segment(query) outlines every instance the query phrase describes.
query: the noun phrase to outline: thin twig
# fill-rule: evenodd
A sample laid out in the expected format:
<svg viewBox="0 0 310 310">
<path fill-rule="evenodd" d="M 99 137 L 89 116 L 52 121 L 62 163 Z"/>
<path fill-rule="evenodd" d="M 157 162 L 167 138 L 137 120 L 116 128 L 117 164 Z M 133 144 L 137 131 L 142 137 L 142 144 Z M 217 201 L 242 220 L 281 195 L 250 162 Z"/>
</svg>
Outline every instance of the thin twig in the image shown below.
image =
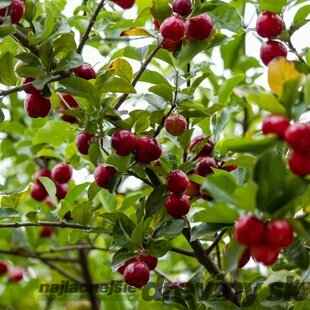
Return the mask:
<svg viewBox="0 0 310 310">
<path fill-rule="evenodd" d="M 156 268 L 155 270 L 154 270 L 156 274 L 160 275 L 162 277 L 167 281 L 170 283 L 175 283 L 175 281 L 174 281 L 165 273 Z"/>
<path fill-rule="evenodd" d="M 190 251 L 175 247 L 171 247 L 173 248 L 170 248 L 170 251 L 181 254 L 187 256 L 191 257 L 195 257 L 195 256 L 194 252 Z"/>
<path fill-rule="evenodd" d="M 218 233 L 215 239 L 211 245 L 205 250 L 206 255 L 209 255 L 214 248 L 215 248 L 222 238 L 226 231 L 226 229 L 222 230 L 219 234 Z"/>
<path fill-rule="evenodd" d="M 36 223 L 29 222 L 25 222 L 7 223 L 0 223 L 0 228 L 7 228 L 11 227 L 15 228 L 22 227 L 28 227 L 47 226 L 55 227 L 68 228 L 78 229 L 87 230 L 93 230 L 97 229 L 97 227 L 73 223 L 59 222 L 54 222 L 40 221 Z"/>
</svg>

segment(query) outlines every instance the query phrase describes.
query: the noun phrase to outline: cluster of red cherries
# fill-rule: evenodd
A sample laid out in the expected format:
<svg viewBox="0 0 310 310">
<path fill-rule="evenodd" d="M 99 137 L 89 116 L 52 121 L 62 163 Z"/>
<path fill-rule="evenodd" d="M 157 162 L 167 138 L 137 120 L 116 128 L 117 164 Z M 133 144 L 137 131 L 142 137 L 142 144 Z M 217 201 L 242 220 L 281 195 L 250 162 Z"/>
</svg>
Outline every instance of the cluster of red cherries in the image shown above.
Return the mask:
<svg viewBox="0 0 310 310">
<path fill-rule="evenodd" d="M 7 274 L 8 276 L 9 281 L 14 283 L 19 282 L 24 278 L 24 269 L 20 267 L 16 267 L 10 268 L 10 266 L 8 262 L 4 261 L 0 261 L 0 276 L 3 276 Z"/>
<path fill-rule="evenodd" d="M 172 52 L 180 48 L 184 39 L 191 40 L 205 40 L 209 38 L 213 30 L 213 22 L 210 16 L 206 13 L 191 17 L 188 17 L 192 10 L 192 5 L 190 0 L 174 0 L 172 5 L 173 15 L 167 18 L 160 24 L 157 19 L 154 19 L 154 24 L 155 28 L 159 29 L 160 33 L 159 40 L 165 39 L 163 43 L 162 48 Z"/>
<path fill-rule="evenodd" d="M 310 123 L 303 123 L 297 122 L 291 126 L 288 119 L 281 115 L 269 115 L 264 118 L 262 126 L 262 130 L 264 134 L 275 134 L 284 139 L 285 141 L 290 147 L 292 149 L 289 155 L 288 160 L 289 165 L 290 169 L 293 173 L 302 177 L 310 174 Z"/>
<path fill-rule="evenodd" d="M 235 225 L 235 233 L 234 238 L 241 244 L 247 246 L 239 262 L 239 267 L 242 268 L 249 260 L 251 256 L 257 262 L 262 263 L 267 266 L 273 265 L 276 261 L 279 255 L 281 248 L 286 248 L 292 243 L 293 237 L 293 231 L 291 226 L 285 219 L 280 219 L 267 223 L 265 223 L 254 216 L 249 215 L 241 217 Z"/>
<path fill-rule="evenodd" d="M 117 269 L 118 272 L 123 275 L 126 283 L 132 286 L 139 288 L 147 284 L 149 280 L 150 275 L 150 271 L 154 270 L 156 268 L 158 260 L 157 258 L 149 255 L 141 255 L 130 259 Z"/>
<path fill-rule="evenodd" d="M 260 51 L 260 55 L 262 62 L 266 65 L 275 58 L 280 57 L 287 57 L 287 51 L 286 46 L 282 43 L 278 41 L 271 39 L 278 36 L 282 33 L 285 28 L 285 24 L 282 18 L 277 14 L 270 12 L 263 12 L 259 14 L 256 25 L 256 30 L 257 34 L 263 38 L 267 38 L 269 40 L 262 44 Z"/>
</svg>

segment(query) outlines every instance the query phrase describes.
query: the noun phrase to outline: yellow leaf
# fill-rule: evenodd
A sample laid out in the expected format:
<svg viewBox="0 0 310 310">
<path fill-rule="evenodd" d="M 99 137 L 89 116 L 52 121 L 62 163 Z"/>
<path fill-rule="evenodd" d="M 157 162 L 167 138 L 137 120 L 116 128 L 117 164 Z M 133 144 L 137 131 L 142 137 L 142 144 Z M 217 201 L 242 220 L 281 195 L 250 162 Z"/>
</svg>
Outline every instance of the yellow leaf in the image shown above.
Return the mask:
<svg viewBox="0 0 310 310">
<path fill-rule="evenodd" d="M 293 80 L 300 78 L 301 74 L 295 69 L 295 67 L 294 63 L 289 61 L 285 58 L 281 57 L 276 59 L 268 64 L 268 82 L 270 87 L 273 92 L 279 96 L 281 96 L 283 92 L 283 88 L 284 84 L 288 81 Z"/>
<path fill-rule="evenodd" d="M 111 64 L 107 69 L 107 71 L 114 71 L 114 74 L 124 79 L 128 82 L 130 83 L 133 77 L 133 71 L 131 66 L 128 61 L 122 58 L 119 58 L 114 61 Z"/>
<path fill-rule="evenodd" d="M 132 27 L 132 28 L 122 31 L 121 36 L 152 36 L 149 32 L 141 28 L 136 27 Z"/>
</svg>

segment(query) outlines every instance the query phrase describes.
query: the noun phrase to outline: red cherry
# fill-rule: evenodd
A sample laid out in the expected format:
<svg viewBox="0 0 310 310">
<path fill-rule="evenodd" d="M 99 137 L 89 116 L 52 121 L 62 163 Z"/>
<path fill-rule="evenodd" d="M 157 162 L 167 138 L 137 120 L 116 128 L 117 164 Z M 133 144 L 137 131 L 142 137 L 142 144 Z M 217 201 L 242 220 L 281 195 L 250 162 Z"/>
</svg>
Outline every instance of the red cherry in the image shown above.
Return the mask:
<svg viewBox="0 0 310 310">
<path fill-rule="evenodd" d="M 127 261 L 121 266 L 117 269 L 117 273 L 118 272 L 123 275 L 126 268 L 129 264 L 133 262 L 138 261 L 136 257 L 135 257 L 133 258 L 132 258 Z"/>
<path fill-rule="evenodd" d="M 154 18 L 153 20 L 153 24 L 156 29 L 159 29 L 160 28 L 160 24 L 158 20 Z"/>
<path fill-rule="evenodd" d="M 55 165 L 52 170 L 51 173 L 51 178 L 55 181 L 61 184 L 66 183 L 72 178 L 73 170 L 71 166 L 65 163 L 60 163 L 56 165 Z"/>
<path fill-rule="evenodd" d="M 61 104 L 64 106 L 65 106 L 65 102 L 64 104 L 63 99 L 67 104 L 69 106 L 72 108 L 79 108 L 79 106 L 77 102 L 72 95 L 64 93 L 61 93 L 61 95 L 62 99 L 59 99 Z"/>
<path fill-rule="evenodd" d="M 236 240 L 240 243 L 248 246 L 262 244 L 265 238 L 266 228 L 263 222 L 255 217 L 253 216 L 247 215 L 249 216 L 245 216 L 241 217 L 235 225 L 235 236 Z"/>
<path fill-rule="evenodd" d="M 234 164 L 232 165 L 223 166 L 225 165 L 225 161 L 223 162 L 222 163 L 220 167 L 221 169 L 226 171 L 231 172 L 237 169 L 238 167 L 238 166 Z"/>
<path fill-rule="evenodd" d="M 195 40 L 204 40 L 210 37 L 211 34 L 213 29 L 213 22 L 210 16 L 209 15 L 204 13 L 194 17 L 192 17 L 188 20 L 187 25 L 187 33 L 189 37 Z"/>
<path fill-rule="evenodd" d="M 250 253 L 250 249 L 248 248 L 247 247 L 239 260 L 238 267 L 239 268 L 241 268 L 245 266 L 249 261 L 251 256 Z"/>
<path fill-rule="evenodd" d="M 209 174 L 213 173 L 212 167 L 213 168 L 217 168 L 218 166 L 214 158 L 210 157 L 203 157 L 194 170 L 195 173 L 199 175 L 204 177 L 208 175 Z"/>
<path fill-rule="evenodd" d="M 284 29 L 285 29 L 285 25 L 283 19 L 278 15 L 274 13 L 270 12 L 263 12 L 259 14 L 256 25 L 256 30 L 258 35 L 264 38 L 268 38 L 275 37 L 281 34 Z"/>
<path fill-rule="evenodd" d="M 109 182 L 113 176 L 117 171 L 114 167 L 110 166 L 100 165 L 95 170 L 94 175 L 95 181 L 97 185 L 103 188 L 107 188 L 109 184 Z"/>
<path fill-rule="evenodd" d="M 41 177 L 46 177 L 51 178 L 51 172 L 48 168 L 44 168 L 36 172 L 34 178 L 37 183 L 41 183 L 39 179 Z"/>
<path fill-rule="evenodd" d="M 310 158 L 308 154 L 306 155 L 298 153 L 297 152 L 293 150 L 294 151 L 291 151 L 289 156 L 288 161 L 290 169 L 293 173 L 302 177 L 307 175 L 310 174 Z"/>
<path fill-rule="evenodd" d="M 34 94 L 39 95 L 43 92 L 40 90 L 39 90 L 32 86 L 33 87 L 29 87 L 23 90 L 28 94 Z M 28 78 L 23 79 L 23 85 L 29 83 L 33 82 L 36 79 L 32 77 L 28 77 Z"/>
<path fill-rule="evenodd" d="M 200 191 L 200 185 L 192 181 L 190 181 L 188 186 L 185 192 L 185 196 L 186 195 L 192 198 L 198 196 Z"/>
<path fill-rule="evenodd" d="M 38 201 L 42 201 L 46 198 L 48 194 L 45 188 L 41 182 L 38 182 L 34 183 L 31 189 L 31 191 L 30 193 L 32 198 Z"/>
<path fill-rule="evenodd" d="M 65 198 L 69 190 L 69 186 L 66 184 L 56 184 L 56 198 L 57 196 L 58 200 L 60 200 Z"/>
<path fill-rule="evenodd" d="M 183 39 L 185 35 L 186 27 L 186 26 L 182 18 L 175 16 L 170 16 L 164 20 L 160 27 L 160 31 L 163 38 L 168 39 L 174 41 L 179 41 Z"/>
<path fill-rule="evenodd" d="M 286 131 L 284 136 L 285 140 L 290 146 L 293 150 L 301 154 L 306 154 L 310 155 L 310 123 L 295 123 L 295 124 L 289 127 Z"/>
<path fill-rule="evenodd" d="M 272 41 L 270 40 L 262 44 L 260 51 L 260 56 L 263 63 L 267 66 L 270 61 L 278 57 L 286 57 L 287 55 L 287 50 L 285 46 L 285 45 L 280 42 L 276 41 Z"/>
<path fill-rule="evenodd" d="M 136 159 L 141 162 L 145 162 L 146 163 L 151 162 L 160 158 L 162 151 L 161 147 L 157 140 L 154 138 L 147 136 L 142 136 L 144 137 L 140 137 L 137 141 L 136 148 Z"/>
<path fill-rule="evenodd" d="M 150 271 L 146 264 L 147 263 L 145 263 L 141 261 L 131 262 L 125 269 L 124 272 L 124 278 L 126 283 L 132 286 L 139 288 L 147 284 L 149 280 L 150 275 Z"/>
<path fill-rule="evenodd" d="M 10 15 L 12 24 L 16 24 L 23 18 L 25 11 L 25 6 L 23 1 L 21 0 L 13 0 L 10 10 Z M 0 14 L 0 15 L 5 16 L 1 14 Z"/>
<path fill-rule="evenodd" d="M 84 155 L 88 155 L 89 149 L 91 142 L 95 139 L 95 135 L 90 133 L 87 133 L 86 131 L 83 131 L 79 132 L 76 138 L 76 145 L 79 152 Z"/>
<path fill-rule="evenodd" d="M 116 150 L 116 153 L 121 156 L 126 156 L 133 152 L 135 149 L 137 143 L 137 139 L 135 135 L 129 131 L 125 130 L 118 130 L 112 135 L 111 142 L 112 147 Z"/>
<path fill-rule="evenodd" d="M 188 16 L 190 13 L 192 8 L 190 0 L 174 0 L 172 6 L 173 12 L 174 12 L 182 16 Z"/>
<path fill-rule="evenodd" d="M 148 266 L 149 270 L 154 270 L 156 268 L 158 261 L 157 257 L 155 257 L 148 255 L 143 255 L 139 257 L 139 260 L 143 262 Z"/>
<path fill-rule="evenodd" d="M 166 184 L 168 191 L 175 193 L 184 193 L 187 188 L 189 185 L 189 180 L 186 174 L 180 170 L 175 170 L 171 172 L 170 172 L 168 176 L 167 177 Z"/>
<path fill-rule="evenodd" d="M 58 112 L 66 111 L 68 110 L 63 101 L 64 100 L 67 104 L 69 106 L 74 109 L 79 110 L 80 110 L 80 107 L 76 101 L 72 96 L 68 94 L 62 93 L 61 95 L 63 100 L 60 99 L 61 106 L 58 110 Z M 64 114 L 61 116 L 62 120 L 63 120 L 70 123 L 75 123 L 78 121 L 76 117 L 69 115 Z"/>
<path fill-rule="evenodd" d="M 178 194 L 170 193 L 170 194 L 166 201 L 166 209 L 169 215 L 170 214 L 172 217 L 176 218 L 180 218 L 188 213 L 190 208 L 190 201 L 188 197 L 186 195 L 182 194 Z"/>
<path fill-rule="evenodd" d="M 190 145 L 190 151 L 198 153 L 195 159 L 193 160 L 195 160 L 199 157 L 208 156 L 212 153 L 214 146 L 213 142 L 204 135 L 200 135 L 200 136 L 195 137 L 192 141 Z"/>
<path fill-rule="evenodd" d="M 24 276 L 24 269 L 19 267 L 16 267 L 12 269 L 9 273 L 9 278 L 11 282 L 18 282 L 22 280 Z"/>
<path fill-rule="evenodd" d="M 285 131 L 290 127 L 290 123 L 288 119 L 285 117 L 281 115 L 269 115 L 264 118 L 262 125 L 262 130 L 264 134 L 276 134 L 282 137 L 284 137 Z"/>
<path fill-rule="evenodd" d="M 173 52 L 177 50 L 181 47 L 182 44 L 182 40 L 177 41 L 169 40 L 170 39 L 165 39 L 162 45 L 162 48 L 168 51 Z M 163 38 L 161 34 L 160 34 L 158 39 L 160 42 Z"/>
<path fill-rule="evenodd" d="M 96 77 L 96 73 L 92 67 L 88 64 L 83 64 L 78 67 L 73 69 L 72 71 L 78 76 L 82 78 L 88 80 L 97 78 Z"/>
<path fill-rule="evenodd" d="M 208 201 L 212 201 L 213 199 L 213 197 L 205 193 L 205 191 L 201 185 L 199 189 L 199 194 L 202 199 Z"/>
<path fill-rule="evenodd" d="M 42 238 L 48 238 L 52 235 L 53 231 L 53 228 L 48 226 L 45 226 L 41 227 L 41 229 L 39 235 Z"/>
<path fill-rule="evenodd" d="M 182 134 L 183 134 L 187 127 L 187 121 L 185 117 L 180 114 L 174 114 L 176 115 L 168 116 L 165 120 L 164 126 L 167 131 L 167 132 L 174 136 L 179 136 Z"/>
<path fill-rule="evenodd" d="M 266 241 L 270 246 L 279 247 L 287 247 L 292 243 L 293 237 L 293 231 L 291 225 L 285 220 L 280 219 L 272 222 L 267 225 L 266 236 Z"/>
<path fill-rule="evenodd" d="M 7 267 L 9 267 L 8 263 L 4 261 L 0 261 L 0 275 L 5 275 L 3 274 L 7 273 L 7 272 L 9 268 Z"/>
<path fill-rule="evenodd" d="M 51 109 L 51 103 L 50 99 L 39 95 L 32 94 L 27 97 L 24 102 L 24 108 L 26 112 L 29 117 L 34 118 L 42 117 L 42 118 L 46 117 L 49 113 Z"/>
<path fill-rule="evenodd" d="M 124 9 L 130 9 L 135 4 L 135 0 L 112 0 L 113 2 L 119 6 Z"/>
<path fill-rule="evenodd" d="M 276 261 L 278 257 L 279 253 L 279 248 L 265 244 L 261 244 L 259 245 L 251 246 L 250 249 L 250 253 L 253 258 L 256 262 L 260 262 L 268 266 L 273 265 Z"/>
</svg>

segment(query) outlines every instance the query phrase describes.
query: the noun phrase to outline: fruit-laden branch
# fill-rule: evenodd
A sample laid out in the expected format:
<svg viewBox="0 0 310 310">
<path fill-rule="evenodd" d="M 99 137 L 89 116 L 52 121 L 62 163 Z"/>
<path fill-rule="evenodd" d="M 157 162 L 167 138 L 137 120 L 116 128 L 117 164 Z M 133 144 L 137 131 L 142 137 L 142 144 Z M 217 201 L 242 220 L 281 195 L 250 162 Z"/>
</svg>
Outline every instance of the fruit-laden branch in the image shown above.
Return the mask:
<svg viewBox="0 0 310 310">
<path fill-rule="evenodd" d="M 94 310 L 98 310 L 100 309 L 100 305 L 95 291 L 92 289 L 93 285 L 92 278 L 89 270 L 88 263 L 88 251 L 84 249 L 80 249 L 82 250 L 79 250 L 80 263 L 82 270 L 83 275 L 88 288 L 87 292 L 89 297 L 89 299 L 92 305 L 92 309 Z"/>
<path fill-rule="evenodd" d="M 89 38 L 90 33 L 95 23 L 99 13 L 100 13 L 100 11 L 103 7 L 105 3 L 105 0 L 101 0 L 99 3 L 90 20 L 87 28 L 85 32 L 80 41 L 79 45 L 77 49 L 77 53 L 81 54 L 82 51 L 85 44 Z"/>
<path fill-rule="evenodd" d="M 15 228 L 22 227 L 28 227 L 45 226 L 58 227 L 65 228 L 69 228 L 87 230 L 94 230 L 99 228 L 97 227 L 72 223 L 60 222 L 54 222 L 40 221 L 36 223 L 26 222 L 6 223 L 0 223 L 0 229 L 3 228 L 7 228 L 11 227 Z"/>
<path fill-rule="evenodd" d="M 135 77 L 132 82 L 132 86 L 134 87 L 136 85 L 144 71 L 145 71 L 148 65 L 151 61 L 157 52 L 158 52 L 162 45 L 164 41 L 164 39 L 160 40 L 156 47 L 154 49 L 141 65 L 141 66 Z M 116 111 L 117 110 L 118 110 L 123 103 L 127 98 L 129 94 L 123 94 L 118 100 L 114 107 Z"/>
</svg>

